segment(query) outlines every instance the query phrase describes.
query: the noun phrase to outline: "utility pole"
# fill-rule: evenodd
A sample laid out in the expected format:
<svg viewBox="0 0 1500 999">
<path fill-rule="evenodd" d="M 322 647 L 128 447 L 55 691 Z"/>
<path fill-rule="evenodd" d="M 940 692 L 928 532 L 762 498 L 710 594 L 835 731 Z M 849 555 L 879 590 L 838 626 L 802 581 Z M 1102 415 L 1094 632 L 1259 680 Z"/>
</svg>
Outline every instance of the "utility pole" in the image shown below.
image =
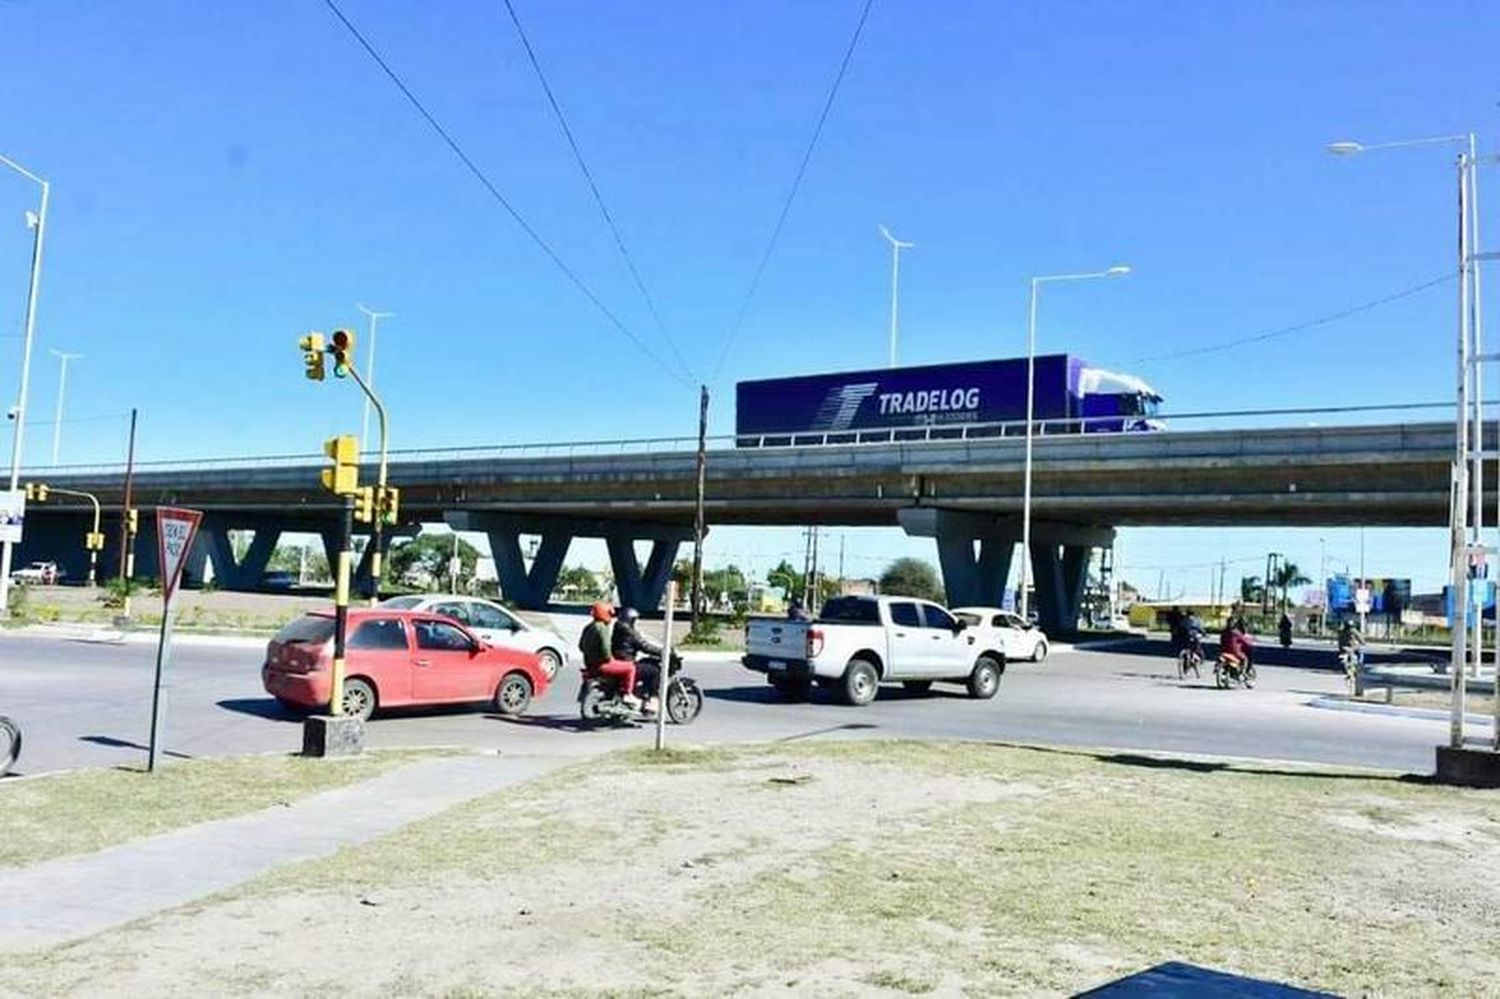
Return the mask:
<svg viewBox="0 0 1500 999">
<path fill-rule="evenodd" d="M 842 533 L 840 535 L 838 576 L 841 592 L 845 578 L 845 549 L 846 535 Z"/>
<path fill-rule="evenodd" d="M 811 575 L 808 590 L 810 595 L 807 604 L 807 610 L 810 615 L 816 616 L 820 596 L 818 583 L 819 561 L 818 545 L 820 531 L 818 527 L 814 525 L 812 533 Z"/>
<path fill-rule="evenodd" d="M 705 530 L 706 436 L 709 396 L 706 385 L 701 385 L 696 466 L 693 561 L 691 587 L 690 633 L 697 634 L 700 623 L 700 608 L 703 602 L 702 592 L 702 559 Z"/>
<path fill-rule="evenodd" d="M 127 451 L 127 463 L 123 488 L 122 526 L 119 566 L 119 578 L 122 584 L 123 595 L 122 618 L 129 620 L 131 613 L 131 597 L 130 590 L 134 569 L 134 548 L 138 517 L 133 505 L 133 477 L 138 409 L 133 407 L 131 411 L 130 427 Z"/>
</svg>

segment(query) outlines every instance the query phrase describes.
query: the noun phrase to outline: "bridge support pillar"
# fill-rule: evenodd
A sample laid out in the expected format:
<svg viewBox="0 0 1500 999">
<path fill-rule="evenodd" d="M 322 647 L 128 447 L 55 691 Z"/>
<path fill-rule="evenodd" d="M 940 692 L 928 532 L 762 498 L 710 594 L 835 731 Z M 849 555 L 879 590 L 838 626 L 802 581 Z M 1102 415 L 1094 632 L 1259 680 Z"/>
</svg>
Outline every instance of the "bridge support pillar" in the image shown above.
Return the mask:
<svg viewBox="0 0 1500 999">
<path fill-rule="evenodd" d="M 1002 606 L 1015 549 L 1022 537 L 1021 518 L 930 507 L 913 507 L 898 511 L 899 522 L 908 535 L 935 538 L 949 606 Z M 1091 547 L 1113 544 L 1113 528 L 1033 519 L 1031 527 L 1032 576 L 1040 622 L 1044 630 L 1073 630 L 1076 626 L 1085 583 L 1088 557 Z"/>
<path fill-rule="evenodd" d="M 692 537 L 691 527 L 644 522 L 537 515 L 515 515 L 474 511 L 456 511 L 445 514 L 445 520 L 456 530 L 484 532 L 488 536 L 503 596 L 528 609 L 544 609 L 548 604 L 568 550 L 574 537 L 598 537 L 606 541 L 621 603 L 649 613 L 659 607 L 679 544 Z M 519 540 L 525 534 L 538 535 L 541 540 L 528 571 Z M 633 547 L 637 541 L 652 541 L 652 549 L 643 569 Z"/>
<path fill-rule="evenodd" d="M 243 557 L 237 560 L 234 555 L 230 532 L 233 528 L 228 520 L 211 515 L 205 516 L 199 531 L 196 548 L 203 548 L 212 567 L 215 582 L 220 588 L 228 590 L 253 590 L 259 585 L 282 532 L 280 526 L 269 521 L 259 519 L 244 528 L 253 531 L 250 543 Z M 188 557 L 191 569 L 194 552 Z"/>
</svg>

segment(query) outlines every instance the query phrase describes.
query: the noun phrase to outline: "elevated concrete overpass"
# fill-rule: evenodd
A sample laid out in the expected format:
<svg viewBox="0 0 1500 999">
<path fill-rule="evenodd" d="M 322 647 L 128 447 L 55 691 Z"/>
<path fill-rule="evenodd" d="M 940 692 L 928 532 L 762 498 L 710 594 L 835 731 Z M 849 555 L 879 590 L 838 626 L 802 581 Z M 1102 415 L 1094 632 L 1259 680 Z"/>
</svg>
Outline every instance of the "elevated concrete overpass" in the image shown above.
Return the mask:
<svg viewBox="0 0 1500 999">
<path fill-rule="evenodd" d="M 1089 548 L 1110 542 L 1115 527 L 1145 525 L 1218 526 L 1422 526 L 1446 524 L 1453 442 L 1452 424 L 1427 423 L 1131 434 L 1080 434 L 1038 437 L 1034 457 L 1032 552 L 1039 609 L 1048 625 L 1069 624 L 1076 610 Z M 529 454 L 508 448 L 403 452 L 393 457 L 391 480 L 401 488 L 406 530 L 437 519 L 489 534 L 504 591 L 525 606 L 546 602 L 572 537 L 602 537 L 609 547 L 624 600 L 654 607 L 680 543 L 691 536 L 695 455 L 681 446 L 622 453 Z M 714 447 L 708 460 L 707 517 L 710 525 L 893 525 L 935 540 L 951 600 L 978 603 L 999 602 L 1020 528 L 1024 441 L 1011 436 L 756 448 Z M 209 512 L 189 572 L 200 575 L 207 559 L 223 586 L 253 586 L 282 531 L 313 531 L 334 542 L 338 505 L 319 486 L 320 455 L 164 463 L 137 467 L 134 489 L 138 508 L 175 503 Z M 56 502 L 32 509 L 21 557 L 77 561 L 79 508 Z M 120 508 L 124 469 L 116 467 L 37 468 L 28 477 L 98 493 L 107 508 Z M 236 563 L 227 538 L 230 530 L 256 531 L 250 553 Z M 540 535 L 540 546 L 529 570 L 521 557 L 521 535 Z M 138 553 L 150 575 L 155 540 L 143 537 Z M 644 568 L 636 563 L 635 541 L 651 541 L 653 550 Z"/>
</svg>

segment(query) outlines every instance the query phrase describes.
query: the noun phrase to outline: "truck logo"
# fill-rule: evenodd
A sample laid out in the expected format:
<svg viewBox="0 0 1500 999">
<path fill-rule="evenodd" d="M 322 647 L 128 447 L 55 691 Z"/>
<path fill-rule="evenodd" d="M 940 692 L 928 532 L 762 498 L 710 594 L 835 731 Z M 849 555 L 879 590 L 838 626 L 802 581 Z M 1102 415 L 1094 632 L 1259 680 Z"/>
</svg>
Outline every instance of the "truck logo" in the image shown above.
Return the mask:
<svg viewBox="0 0 1500 999">
<path fill-rule="evenodd" d="M 811 421 L 811 430 L 837 431 L 846 430 L 851 426 L 862 403 L 876 392 L 879 383 L 868 382 L 840 386 L 830 390 Z"/>
</svg>

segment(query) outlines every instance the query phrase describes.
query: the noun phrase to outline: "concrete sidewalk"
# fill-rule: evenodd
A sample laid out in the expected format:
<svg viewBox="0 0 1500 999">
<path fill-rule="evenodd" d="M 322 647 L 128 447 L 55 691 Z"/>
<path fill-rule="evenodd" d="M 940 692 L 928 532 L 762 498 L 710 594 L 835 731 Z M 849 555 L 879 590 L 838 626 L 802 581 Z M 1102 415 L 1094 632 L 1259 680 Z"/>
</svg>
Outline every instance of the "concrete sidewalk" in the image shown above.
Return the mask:
<svg viewBox="0 0 1500 999">
<path fill-rule="evenodd" d="M 341 847 L 360 844 L 461 803 L 537 777 L 574 760 L 558 757 L 485 755 L 420 761 L 357 785 L 331 790 L 293 803 L 141 839 L 87 855 L 60 858 L 27 868 L 0 872 L 0 951 L 40 948 L 68 942 L 230 888 L 283 865 L 332 854 Z"/>
</svg>

